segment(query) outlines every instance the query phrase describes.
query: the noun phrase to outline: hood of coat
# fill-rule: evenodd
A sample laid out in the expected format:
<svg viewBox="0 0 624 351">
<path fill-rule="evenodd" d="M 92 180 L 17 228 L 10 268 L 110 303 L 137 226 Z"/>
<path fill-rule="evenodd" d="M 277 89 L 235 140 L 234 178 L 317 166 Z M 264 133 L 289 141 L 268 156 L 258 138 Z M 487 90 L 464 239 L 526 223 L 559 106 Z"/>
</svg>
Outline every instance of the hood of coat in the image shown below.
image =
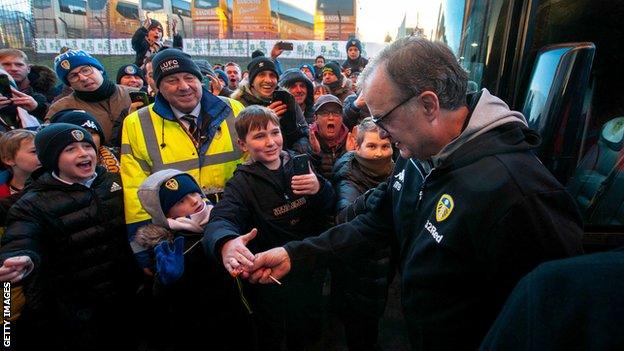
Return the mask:
<svg viewBox="0 0 624 351">
<path fill-rule="evenodd" d="M 473 110 L 466 128 L 457 138 L 447 145 L 436 155 L 432 157 L 434 167 L 439 168 L 451 167 L 456 168 L 472 163 L 481 158 L 492 155 L 524 151 L 533 149 L 539 146 L 541 140 L 538 133 L 528 128 L 526 121 L 521 113 L 516 111 L 511 111 L 503 101 L 492 95 L 484 88 L 480 97 Z"/>
<path fill-rule="evenodd" d="M 161 206 L 159 194 L 160 188 L 164 182 L 173 177 L 180 174 L 184 174 L 184 172 L 172 169 L 165 169 L 152 174 L 142 182 L 138 190 L 138 197 L 142 206 L 152 218 L 152 224 L 169 228 L 166 214 L 164 214 Z"/>
</svg>

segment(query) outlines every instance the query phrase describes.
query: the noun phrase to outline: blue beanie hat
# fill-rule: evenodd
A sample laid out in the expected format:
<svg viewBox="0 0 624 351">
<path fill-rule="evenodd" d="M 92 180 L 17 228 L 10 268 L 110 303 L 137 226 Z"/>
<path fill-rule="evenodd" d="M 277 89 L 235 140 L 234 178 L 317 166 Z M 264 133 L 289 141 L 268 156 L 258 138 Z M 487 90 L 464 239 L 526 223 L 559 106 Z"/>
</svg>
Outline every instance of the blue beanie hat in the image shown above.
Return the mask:
<svg viewBox="0 0 624 351">
<path fill-rule="evenodd" d="M 165 215 L 167 215 L 171 208 L 179 201 L 188 194 L 196 192 L 200 194 L 204 194 L 197 184 L 193 177 L 185 173 L 183 174 L 178 174 L 162 183 L 159 190 L 159 198 L 162 210 Z"/>
<path fill-rule="evenodd" d="M 140 78 L 145 82 L 145 78 L 144 77 L 143 72 L 137 65 L 133 64 L 128 64 L 120 67 L 118 70 L 116 78 L 116 83 L 120 85 L 121 79 L 121 78 L 128 75 L 132 76 L 136 76 Z"/>
<path fill-rule="evenodd" d="M 355 46 L 360 51 L 360 55 L 362 51 L 362 45 L 360 40 L 356 38 L 351 38 L 347 41 L 346 46 L 346 50 L 347 52 L 350 47 Z"/>
<path fill-rule="evenodd" d="M 220 69 L 218 69 L 214 71 L 218 76 L 220 78 L 227 84 L 228 82 L 228 77 L 226 73 L 222 70 Z"/>
<path fill-rule="evenodd" d="M 303 64 L 299 67 L 300 71 L 302 68 L 308 68 L 311 72 L 314 77 L 315 75 L 315 71 L 316 73 L 314 66 L 307 64 Z"/>
<path fill-rule="evenodd" d="M 56 73 L 60 80 L 64 82 L 66 85 L 70 85 L 66 78 L 70 71 L 78 67 L 86 65 L 91 66 L 103 72 L 106 71 L 99 61 L 83 50 L 70 50 L 57 56 L 54 60 L 54 66 Z"/>
<path fill-rule="evenodd" d="M 91 134 L 81 127 L 73 124 L 63 123 L 53 123 L 41 129 L 35 136 L 35 146 L 38 158 L 44 168 L 54 171 L 58 171 L 58 160 L 61 153 L 65 147 L 74 142 L 87 142 L 95 149 L 96 147 L 92 138 Z"/>
<path fill-rule="evenodd" d="M 172 48 L 159 51 L 152 59 L 153 77 L 156 82 L 156 86 L 159 86 L 160 81 L 165 77 L 172 74 L 183 72 L 189 73 L 195 75 L 202 82 L 203 77 L 199 68 L 190 55 L 178 49 Z"/>
<path fill-rule="evenodd" d="M 97 119 L 93 115 L 88 112 L 84 110 L 68 109 L 59 111 L 50 117 L 50 123 L 67 123 L 80 126 L 88 130 L 90 129 L 94 131 L 99 135 L 100 139 L 100 144 L 105 144 L 106 140 L 101 126 Z"/>
</svg>

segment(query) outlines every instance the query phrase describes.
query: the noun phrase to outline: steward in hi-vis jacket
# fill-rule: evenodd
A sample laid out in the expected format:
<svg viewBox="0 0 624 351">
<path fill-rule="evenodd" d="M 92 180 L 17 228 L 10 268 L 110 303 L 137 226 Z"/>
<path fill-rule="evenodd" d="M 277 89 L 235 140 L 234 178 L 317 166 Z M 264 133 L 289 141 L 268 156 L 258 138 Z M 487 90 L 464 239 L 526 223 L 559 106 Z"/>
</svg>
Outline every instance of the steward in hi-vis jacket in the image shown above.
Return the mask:
<svg viewBox="0 0 624 351">
<path fill-rule="evenodd" d="M 137 111 L 126 118 L 123 125 L 121 161 L 121 175 L 124 186 L 125 217 L 131 243 L 137 228 L 150 222 L 150 217 L 142 208 L 137 195 L 138 186 L 151 174 L 163 169 L 176 169 L 190 174 L 213 201 L 218 200 L 226 181 L 231 177 L 237 165 L 242 162 L 243 155 L 236 145 L 237 136 L 234 127 L 234 118 L 243 107 L 239 102 L 230 99 L 217 97 L 202 88 L 200 71 L 190 56 L 176 49 L 168 49 L 160 52 L 153 58 L 154 78 L 160 90 L 154 103 Z M 148 267 L 147 255 L 143 248 L 133 245 L 133 250 L 142 268 Z"/>
</svg>

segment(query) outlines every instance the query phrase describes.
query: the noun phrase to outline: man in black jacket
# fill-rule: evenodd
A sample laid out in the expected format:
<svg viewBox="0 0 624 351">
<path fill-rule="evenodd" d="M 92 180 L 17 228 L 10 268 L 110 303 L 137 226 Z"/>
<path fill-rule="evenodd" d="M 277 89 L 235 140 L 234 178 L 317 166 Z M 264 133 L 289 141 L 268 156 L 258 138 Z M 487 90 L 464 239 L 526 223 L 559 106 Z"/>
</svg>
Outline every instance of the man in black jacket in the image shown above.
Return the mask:
<svg viewBox="0 0 624 351">
<path fill-rule="evenodd" d="M 413 350 L 460 350 L 477 348 L 513 287 L 523 275 L 544 261 L 581 254 L 582 221 L 573 199 L 530 151 L 539 144 L 539 136 L 527 128 L 524 117 L 484 89 L 466 100 L 467 75 L 447 46 L 420 38 L 411 37 L 399 40 L 384 49 L 362 75 L 364 99 L 383 134 L 390 137 L 402 154 L 397 163 L 388 188 L 378 187 L 368 203 L 370 210 L 349 222 L 333 228 L 317 237 L 291 243 L 256 256 L 251 281 L 270 282 L 269 274 L 278 279 L 291 270 L 295 271 L 326 259 L 349 261 L 359 257 L 364 248 L 389 242 L 389 232 L 394 234 L 399 246 L 398 262 L 402 289 L 402 303 Z"/>
</svg>

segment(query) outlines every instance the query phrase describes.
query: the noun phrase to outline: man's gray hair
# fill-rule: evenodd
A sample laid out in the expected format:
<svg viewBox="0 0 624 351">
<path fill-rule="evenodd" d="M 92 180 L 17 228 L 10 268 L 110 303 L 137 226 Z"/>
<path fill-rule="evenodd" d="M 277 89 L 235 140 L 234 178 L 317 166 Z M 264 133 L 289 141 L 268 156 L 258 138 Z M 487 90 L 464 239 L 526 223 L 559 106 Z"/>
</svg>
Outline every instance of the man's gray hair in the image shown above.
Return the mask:
<svg viewBox="0 0 624 351">
<path fill-rule="evenodd" d="M 454 54 L 445 44 L 416 37 L 407 37 L 398 40 L 383 49 L 367 66 L 359 77 L 358 83 L 365 85 L 373 71 L 384 68 L 391 81 L 393 81 L 402 95 L 398 98 L 405 99 L 411 96 L 416 96 L 427 90 L 434 92 L 438 97 L 442 109 L 454 110 L 466 104 L 467 78 L 467 73 L 459 64 Z"/>
</svg>

